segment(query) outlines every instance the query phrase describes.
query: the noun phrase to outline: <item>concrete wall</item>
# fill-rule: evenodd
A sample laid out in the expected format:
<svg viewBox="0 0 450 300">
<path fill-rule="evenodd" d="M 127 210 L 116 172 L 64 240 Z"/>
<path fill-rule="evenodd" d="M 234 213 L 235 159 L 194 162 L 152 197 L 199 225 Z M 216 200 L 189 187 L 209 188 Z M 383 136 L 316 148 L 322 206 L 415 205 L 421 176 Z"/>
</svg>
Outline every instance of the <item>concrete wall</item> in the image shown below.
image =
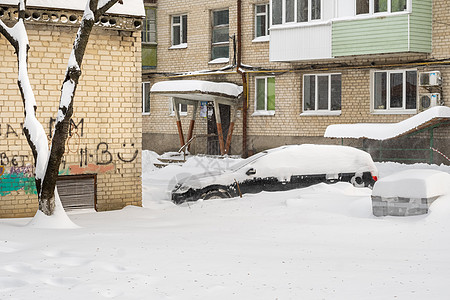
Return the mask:
<svg viewBox="0 0 450 300">
<path fill-rule="evenodd" d="M 60 170 L 60 175 L 89 174 L 97 174 L 97 210 L 119 209 L 127 205 L 141 205 L 141 146 L 142 142 L 141 111 L 141 58 L 140 54 L 141 40 L 139 31 L 94 28 L 83 61 L 81 77 L 74 101 L 73 123 Z M 17 83 L 17 60 L 13 49 L 4 38 L 0 36 L 0 165 L 6 170 L 0 178 L 0 217 L 18 217 L 33 216 L 37 209 L 38 204 L 34 180 L 33 156 L 21 128 L 23 120 L 23 106 Z M 77 26 L 42 24 L 26 22 L 31 48 L 29 54 L 29 72 L 31 83 L 37 102 L 37 117 L 49 135 L 58 106 L 61 86 L 67 62 L 77 30 Z"/>
</svg>

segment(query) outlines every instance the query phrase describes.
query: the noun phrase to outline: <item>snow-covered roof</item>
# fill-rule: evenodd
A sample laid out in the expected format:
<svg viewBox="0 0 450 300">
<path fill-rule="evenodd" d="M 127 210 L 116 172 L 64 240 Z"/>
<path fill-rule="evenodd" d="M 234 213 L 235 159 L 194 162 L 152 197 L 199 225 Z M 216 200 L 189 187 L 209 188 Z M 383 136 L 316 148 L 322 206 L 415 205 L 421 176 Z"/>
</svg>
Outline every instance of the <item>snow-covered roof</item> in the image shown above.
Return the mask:
<svg viewBox="0 0 450 300">
<path fill-rule="evenodd" d="M 153 93 L 157 93 L 172 97 L 178 97 L 184 99 L 203 101 L 211 101 L 220 98 L 235 100 L 243 93 L 243 87 L 232 83 L 203 81 L 199 80 L 173 80 L 171 81 L 165 81 L 156 83 L 152 86 L 151 91 Z"/>
<path fill-rule="evenodd" d="M 368 123 L 346 124 L 336 124 L 328 126 L 325 132 L 324 136 L 330 138 L 367 138 L 377 140 L 385 140 L 401 136 L 446 120 L 450 120 L 450 107 L 444 106 L 436 106 L 400 122 L 396 123 Z"/>
<path fill-rule="evenodd" d="M 87 0 L 27 0 L 27 7 L 42 8 L 59 9 L 63 9 L 84 11 L 86 6 Z M 134 16 L 145 16 L 145 11 L 144 7 L 143 0 L 123 0 L 123 5 L 117 3 L 111 8 L 107 12 L 107 13 L 123 15 Z M 1 4 L 12 5 L 17 5 L 20 0 L 0 0 Z M 99 0 L 99 4 L 104 2 L 107 0 Z"/>
</svg>

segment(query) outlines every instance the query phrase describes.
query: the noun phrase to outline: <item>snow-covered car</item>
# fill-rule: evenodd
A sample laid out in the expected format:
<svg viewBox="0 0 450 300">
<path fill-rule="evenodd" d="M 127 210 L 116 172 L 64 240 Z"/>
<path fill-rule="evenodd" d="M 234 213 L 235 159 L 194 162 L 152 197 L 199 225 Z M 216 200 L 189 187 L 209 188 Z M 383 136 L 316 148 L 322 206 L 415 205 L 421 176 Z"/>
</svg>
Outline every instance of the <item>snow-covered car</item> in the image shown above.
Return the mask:
<svg viewBox="0 0 450 300">
<path fill-rule="evenodd" d="M 349 182 L 358 187 L 372 187 L 377 179 L 378 171 L 369 153 L 347 146 L 303 144 L 283 146 L 258 153 L 236 164 L 229 169 L 219 172 L 206 172 L 202 174 L 189 177 L 176 184 L 171 195 L 173 202 L 178 204 L 188 201 L 195 201 L 199 199 L 226 198 L 235 197 L 247 193 L 257 193 L 263 191 L 280 191 L 306 187 L 323 182 L 332 183 L 340 181 Z"/>
</svg>

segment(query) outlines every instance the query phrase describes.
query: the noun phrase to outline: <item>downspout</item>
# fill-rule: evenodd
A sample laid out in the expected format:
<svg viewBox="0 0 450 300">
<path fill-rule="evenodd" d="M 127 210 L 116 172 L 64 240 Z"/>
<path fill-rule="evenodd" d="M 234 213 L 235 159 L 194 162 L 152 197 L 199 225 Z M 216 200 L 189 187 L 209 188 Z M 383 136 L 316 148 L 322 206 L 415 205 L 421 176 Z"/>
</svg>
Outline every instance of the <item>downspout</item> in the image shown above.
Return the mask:
<svg viewBox="0 0 450 300">
<path fill-rule="evenodd" d="M 236 66 L 238 74 L 241 74 L 243 86 L 242 105 L 242 157 L 246 158 L 248 154 L 247 145 L 247 95 L 248 91 L 247 90 L 247 80 L 246 73 L 241 70 L 242 48 L 242 0 L 237 0 L 237 62 Z"/>
</svg>

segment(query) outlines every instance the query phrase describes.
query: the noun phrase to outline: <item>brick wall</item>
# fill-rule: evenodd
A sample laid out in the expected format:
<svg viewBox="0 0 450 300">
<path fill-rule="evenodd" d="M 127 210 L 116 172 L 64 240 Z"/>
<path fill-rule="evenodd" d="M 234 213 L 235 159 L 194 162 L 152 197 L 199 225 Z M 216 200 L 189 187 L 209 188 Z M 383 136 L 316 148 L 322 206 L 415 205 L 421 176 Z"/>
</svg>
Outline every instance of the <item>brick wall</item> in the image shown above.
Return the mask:
<svg viewBox="0 0 450 300">
<path fill-rule="evenodd" d="M 81 78 L 75 96 L 71 130 L 71 135 L 67 141 L 66 150 L 60 169 L 60 175 L 97 174 L 97 210 L 119 209 L 127 205 L 141 205 L 141 146 L 142 142 L 141 111 L 141 58 L 140 53 L 141 41 L 140 32 L 113 30 L 94 28 L 83 61 Z M 34 215 L 38 206 L 33 174 L 33 156 L 21 129 L 23 118 L 23 106 L 17 83 L 17 61 L 13 50 L 4 37 L 0 37 L 0 123 L 0 164 L 4 169 L 4 173 L 0 178 L 0 217 L 21 217 Z M 38 106 L 37 116 L 49 135 L 58 106 L 61 85 L 77 27 L 54 25 L 45 25 L 28 23 L 27 27 L 31 49 L 29 53 L 29 75 Z"/>
</svg>

